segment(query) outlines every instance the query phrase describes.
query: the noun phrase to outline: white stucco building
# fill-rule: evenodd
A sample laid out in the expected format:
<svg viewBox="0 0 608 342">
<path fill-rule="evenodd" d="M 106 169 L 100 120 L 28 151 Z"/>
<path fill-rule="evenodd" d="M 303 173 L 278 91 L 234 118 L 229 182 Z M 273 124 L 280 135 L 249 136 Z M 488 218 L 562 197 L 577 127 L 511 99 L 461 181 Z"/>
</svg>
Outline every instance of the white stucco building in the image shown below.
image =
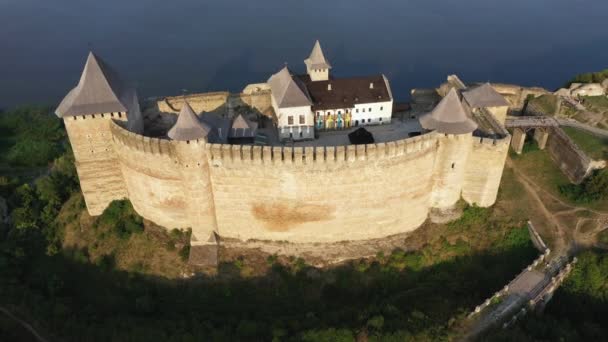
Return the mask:
<svg viewBox="0 0 608 342">
<path fill-rule="evenodd" d="M 364 77 L 332 78 L 329 72 L 331 66 L 323 54 L 319 41 L 316 42 L 310 55 L 305 61 L 307 75 L 295 75 L 286 67 L 268 79 L 272 95 L 272 104 L 275 111 L 280 138 L 297 140 L 314 139 L 314 130 L 322 130 L 343 129 L 358 126 L 384 124 L 390 123 L 393 109 L 393 97 L 388 79 L 383 75 L 377 75 Z"/>
</svg>

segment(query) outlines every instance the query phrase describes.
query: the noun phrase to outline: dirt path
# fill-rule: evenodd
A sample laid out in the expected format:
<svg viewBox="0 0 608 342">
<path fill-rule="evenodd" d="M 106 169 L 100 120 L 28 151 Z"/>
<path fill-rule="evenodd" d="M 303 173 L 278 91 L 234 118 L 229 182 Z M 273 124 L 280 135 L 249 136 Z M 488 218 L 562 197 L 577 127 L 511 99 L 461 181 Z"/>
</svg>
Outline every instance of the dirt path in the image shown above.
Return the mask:
<svg viewBox="0 0 608 342">
<path fill-rule="evenodd" d="M 513 164 L 509 157 L 507 160 L 507 166 L 511 168 L 514 172 L 516 179 L 521 183 L 531 199 L 535 202 L 543 217 L 541 218 L 530 218 L 536 220 L 543 219 L 550 224 L 554 231 L 555 236 L 556 236 L 554 249 L 559 252 L 557 254 L 567 248 L 566 235 L 566 231 L 559 220 L 555 216 L 552 212 L 548 210 L 538 193 L 539 187 L 527 177 L 520 172 Z"/>
<path fill-rule="evenodd" d="M 517 179 L 524 187 L 526 191 L 538 206 L 538 208 L 543 214 L 545 220 L 550 223 L 556 230 L 556 244 L 555 248 L 561 252 L 563 248 L 572 249 L 570 248 L 578 249 L 582 247 L 589 247 L 594 245 L 596 241 L 596 234 L 605 229 L 608 224 L 608 212 L 590 209 L 585 207 L 572 205 L 564 201 L 560 198 L 540 186 L 514 166 L 512 160 L 508 159 L 507 164 L 514 172 Z M 543 201 L 543 198 L 549 198 L 557 203 L 565 209 L 552 211 L 547 208 Z M 583 232 L 581 228 L 588 222 L 595 222 L 595 226 L 591 229 Z M 588 217 L 577 217 L 576 214 L 580 212 L 586 212 L 592 215 Z M 574 218 L 575 222 L 567 221 Z"/>
<path fill-rule="evenodd" d="M 49 342 L 48 340 L 41 336 L 41 334 L 37 331 L 28 323 L 20 319 L 14 315 L 4 307 L 0 306 L 0 313 L 2 313 L 17 322 L 24 328 L 30 332 L 39 342 Z"/>
</svg>

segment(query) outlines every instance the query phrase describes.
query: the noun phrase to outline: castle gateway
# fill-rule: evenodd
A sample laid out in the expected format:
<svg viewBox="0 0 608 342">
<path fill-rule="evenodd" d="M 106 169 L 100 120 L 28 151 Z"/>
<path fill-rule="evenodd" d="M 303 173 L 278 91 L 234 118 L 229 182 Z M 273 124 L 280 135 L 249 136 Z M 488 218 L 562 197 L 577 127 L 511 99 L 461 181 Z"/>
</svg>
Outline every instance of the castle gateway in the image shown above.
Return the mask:
<svg viewBox="0 0 608 342">
<path fill-rule="evenodd" d="M 432 209 L 450 209 L 462 198 L 468 203 L 486 207 L 495 202 L 511 137 L 503 127 L 506 102 L 488 85 L 470 90 L 458 83 L 441 94 L 443 98 L 431 111 L 414 119 L 391 118 L 393 99 L 388 80 L 383 76 L 331 80 L 328 65 L 318 42 L 306 64 L 308 75 L 298 77 L 285 68 L 270 78 L 268 84 L 256 85 L 257 91 L 236 95 L 241 105 L 233 106 L 229 95 L 225 106 L 210 110 L 194 110 L 199 104 L 194 97 L 160 101 L 155 115 L 143 115 L 134 89 L 124 83 L 113 69 L 94 54 L 89 54 L 80 82 L 63 100 L 56 112 L 64 121 L 74 152 L 82 191 L 90 214 L 99 216 L 111 201 L 128 198 L 141 216 L 167 228 L 192 228 L 192 248 L 216 245 L 217 236 L 241 239 L 323 243 L 378 238 L 414 230 L 424 222 Z M 348 142 L 347 134 L 357 126 L 366 125 L 374 137 L 375 143 L 356 145 Z"/>
</svg>

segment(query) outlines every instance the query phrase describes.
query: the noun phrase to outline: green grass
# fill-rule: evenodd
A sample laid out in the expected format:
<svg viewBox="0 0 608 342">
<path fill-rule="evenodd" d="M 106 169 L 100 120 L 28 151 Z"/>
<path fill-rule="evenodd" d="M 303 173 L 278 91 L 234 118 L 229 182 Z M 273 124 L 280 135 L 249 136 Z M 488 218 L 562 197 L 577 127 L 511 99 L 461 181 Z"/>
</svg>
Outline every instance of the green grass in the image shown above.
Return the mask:
<svg viewBox="0 0 608 342">
<path fill-rule="evenodd" d="M 569 127 L 563 127 L 564 132 L 592 159 L 608 159 L 608 139 L 604 139 L 600 138 L 581 130 L 575 128 Z"/>
<path fill-rule="evenodd" d="M 538 185 L 553 195 L 559 198 L 566 203 L 575 206 L 582 206 L 596 210 L 606 210 L 608 207 L 608 200 L 601 200 L 590 203 L 582 204 L 562 194 L 559 189 L 570 184 L 570 182 L 551 158 L 546 150 L 531 149 L 527 152 L 520 155 L 511 154 L 511 158 L 517 168 L 531 179 Z"/>
<path fill-rule="evenodd" d="M 554 95 L 542 95 L 538 97 L 529 100 L 528 105 L 536 109 L 541 111 L 547 115 L 554 115 L 557 110 L 557 104 L 558 98 Z"/>
<path fill-rule="evenodd" d="M 593 110 L 598 111 L 603 111 L 608 110 L 608 97 L 604 96 L 585 96 L 587 97 L 583 97 L 583 102 L 585 106 Z"/>
</svg>

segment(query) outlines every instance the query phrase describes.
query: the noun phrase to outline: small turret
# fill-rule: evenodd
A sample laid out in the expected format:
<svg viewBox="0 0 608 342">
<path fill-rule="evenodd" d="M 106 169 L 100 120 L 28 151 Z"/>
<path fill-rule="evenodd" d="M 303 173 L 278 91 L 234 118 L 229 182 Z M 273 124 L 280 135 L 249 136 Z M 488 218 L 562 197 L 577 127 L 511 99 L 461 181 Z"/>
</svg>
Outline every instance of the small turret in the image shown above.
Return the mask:
<svg viewBox="0 0 608 342">
<path fill-rule="evenodd" d="M 472 132 L 477 128 L 477 124 L 467 115 L 458 96 L 458 95 L 453 87 L 449 92 L 430 113 L 428 113 L 420 117 L 420 123 L 422 127 L 428 130 L 434 130 L 440 133 L 449 134 L 467 134 Z"/>
<path fill-rule="evenodd" d="M 307 69 L 307 72 L 310 77 L 312 81 L 325 81 L 329 79 L 329 69 L 331 69 L 331 66 L 325 57 L 321 48 L 320 42 L 317 40 L 315 44 L 309 57 L 304 61 Z"/>
<path fill-rule="evenodd" d="M 168 131 L 168 137 L 174 140 L 184 141 L 195 140 L 205 138 L 209 135 L 211 128 L 200 121 L 187 101 L 185 100 L 175 125 Z"/>
</svg>

